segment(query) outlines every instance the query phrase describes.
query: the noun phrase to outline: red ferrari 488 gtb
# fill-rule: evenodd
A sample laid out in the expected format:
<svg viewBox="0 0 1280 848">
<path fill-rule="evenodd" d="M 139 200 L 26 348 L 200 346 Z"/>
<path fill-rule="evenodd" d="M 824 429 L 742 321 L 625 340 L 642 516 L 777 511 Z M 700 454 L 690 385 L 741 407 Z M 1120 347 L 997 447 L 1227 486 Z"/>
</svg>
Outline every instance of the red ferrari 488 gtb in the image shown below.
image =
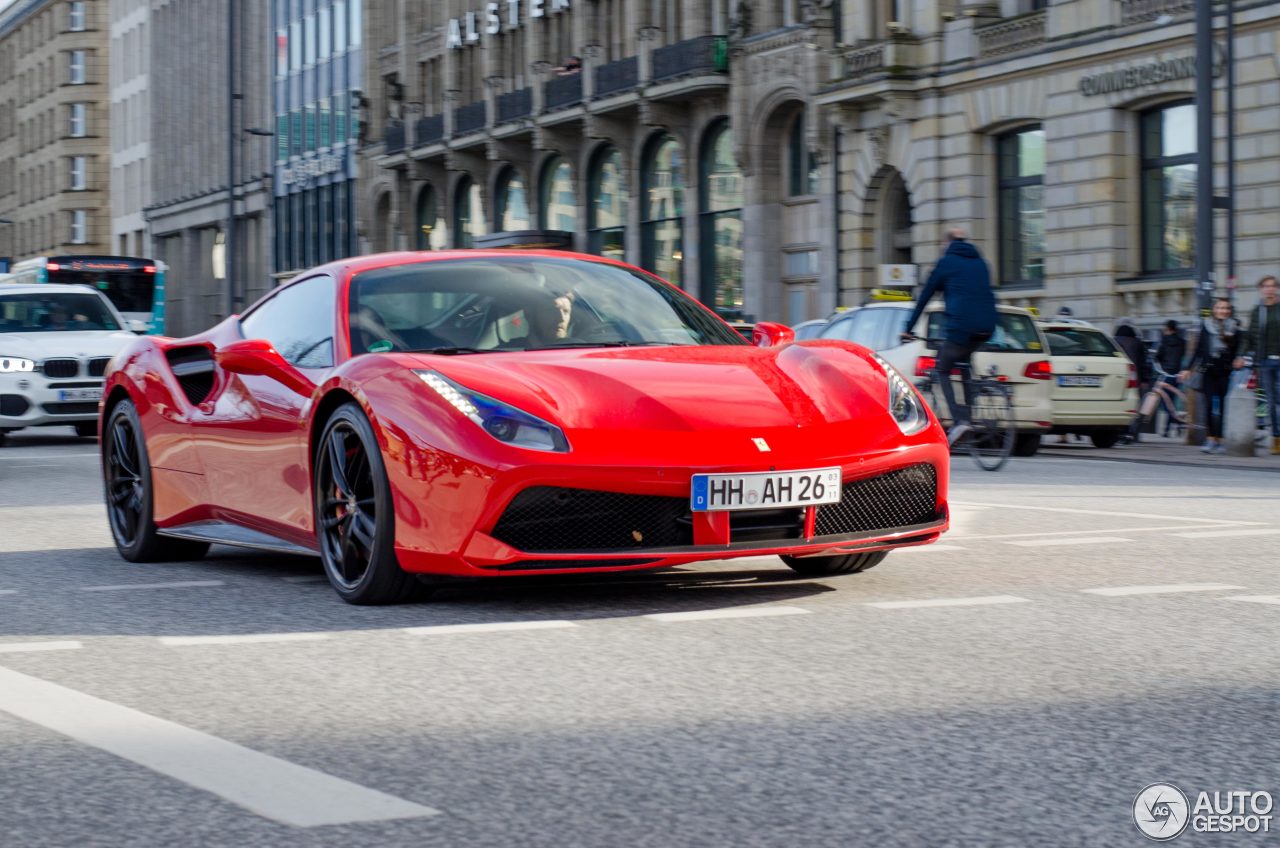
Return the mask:
<svg viewBox="0 0 1280 848">
<path fill-rule="evenodd" d="M 409 598 L 429 575 L 468 577 L 656 569 L 703 560 L 775 554 L 802 576 L 858 572 L 879 563 L 890 548 L 932 542 L 947 528 L 948 451 L 944 434 L 912 386 L 884 360 L 856 345 L 827 339 L 794 343 L 784 326 L 757 324 L 753 346 L 698 301 L 644 271 L 606 259 L 561 252 L 495 250 L 388 254 L 342 260 L 302 275 L 204 333 L 183 339 L 144 336 L 115 358 L 108 372 L 101 417 L 102 461 L 109 522 L 120 554 L 129 561 L 197 558 L 213 543 L 318 555 L 336 592 L 351 603 L 385 603 Z"/>
</svg>

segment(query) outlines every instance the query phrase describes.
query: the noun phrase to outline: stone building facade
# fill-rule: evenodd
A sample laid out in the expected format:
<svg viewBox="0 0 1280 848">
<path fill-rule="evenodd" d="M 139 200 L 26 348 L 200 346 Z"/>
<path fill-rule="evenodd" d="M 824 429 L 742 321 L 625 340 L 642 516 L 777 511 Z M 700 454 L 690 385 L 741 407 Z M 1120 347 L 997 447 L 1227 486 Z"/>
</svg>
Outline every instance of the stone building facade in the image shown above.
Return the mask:
<svg viewBox="0 0 1280 848">
<path fill-rule="evenodd" d="M 273 111 L 271 105 L 271 5 L 269 0 L 152 0 L 150 15 L 150 201 L 145 210 L 155 258 L 168 264 L 166 332 L 178 335 L 200 331 L 228 313 L 226 274 L 233 282 L 231 309 L 239 310 L 272 287 L 271 187 Z M 235 110 L 229 110 L 229 16 L 234 2 Z M 229 217 L 229 190 L 234 192 L 234 233 L 229 257 L 221 248 Z M 232 173 L 228 145 L 234 146 L 235 167 Z"/>
<path fill-rule="evenodd" d="M 578 249 L 620 256 L 672 279 L 727 315 L 796 322 L 862 302 L 889 265 L 932 265 L 946 226 L 963 225 L 990 261 L 1002 300 L 1109 322 L 1125 315 L 1145 325 L 1194 315 L 1195 145 L 1193 6 L 1188 0 L 874 0 L 503 0 L 408 0 L 366 4 L 366 127 L 357 215 L 361 250 L 466 246 L 478 233 L 531 228 L 572 229 Z M 1250 303 L 1255 279 L 1280 267 L 1280 5 L 1239 0 L 1236 5 L 1237 275 Z M 1219 74 L 1215 161 L 1225 162 L 1226 113 Z M 1219 287 L 1226 291 L 1225 212 L 1218 212 Z M 1225 194 L 1226 170 L 1219 164 L 1214 179 Z M 1214 40 L 1225 42 L 1220 15 Z"/>
<path fill-rule="evenodd" d="M 110 147 L 107 4 L 99 0 L 17 0 L 0 14 L 0 217 L 14 223 L 0 226 L 0 254 L 19 260 L 39 255 L 109 253 L 111 230 L 108 203 L 110 192 Z"/>
</svg>

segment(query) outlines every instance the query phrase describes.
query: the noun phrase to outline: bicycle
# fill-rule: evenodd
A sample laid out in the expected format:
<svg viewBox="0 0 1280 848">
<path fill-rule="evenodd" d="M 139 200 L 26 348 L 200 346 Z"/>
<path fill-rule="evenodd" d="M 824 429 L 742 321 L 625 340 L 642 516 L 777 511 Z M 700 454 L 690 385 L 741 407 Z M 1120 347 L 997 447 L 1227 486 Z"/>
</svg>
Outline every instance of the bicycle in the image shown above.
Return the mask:
<svg viewBox="0 0 1280 848">
<path fill-rule="evenodd" d="M 964 435 L 958 443 L 966 446 L 970 455 L 981 469 L 989 471 L 999 470 L 1011 456 L 1016 436 L 1012 401 L 1013 393 L 1012 387 L 1002 380 L 995 365 L 990 366 L 986 375 L 976 375 L 968 365 L 957 365 L 953 374 L 959 371 L 963 383 L 967 378 L 970 386 L 970 432 Z M 939 380 L 943 378 L 938 372 L 936 365 L 915 383 L 916 387 L 941 421 L 943 407 Z M 941 349 L 941 343 L 929 339 L 927 344 L 935 350 Z M 963 370 L 971 372 L 966 379 Z"/>
<path fill-rule="evenodd" d="M 1167 436 L 1168 431 L 1176 427 L 1180 430 L 1188 424 L 1185 412 L 1186 394 L 1170 380 L 1176 376 L 1168 373 L 1157 363 L 1153 363 L 1154 376 L 1151 387 L 1143 397 L 1138 412 L 1140 430 L 1142 422 L 1155 421 L 1155 415 L 1163 406 L 1167 417 L 1164 428 Z"/>
</svg>

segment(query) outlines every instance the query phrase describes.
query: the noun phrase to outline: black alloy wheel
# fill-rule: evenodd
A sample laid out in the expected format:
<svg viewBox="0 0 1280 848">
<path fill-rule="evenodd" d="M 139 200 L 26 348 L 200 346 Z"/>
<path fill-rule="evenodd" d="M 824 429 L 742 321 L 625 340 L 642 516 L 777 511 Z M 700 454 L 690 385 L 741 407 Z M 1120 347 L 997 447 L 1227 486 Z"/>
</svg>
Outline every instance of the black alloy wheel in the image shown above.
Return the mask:
<svg viewBox="0 0 1280 848">
<path fill-rule="evenodd" d="M 352 604 L 387 604 L 410 600 L 424 592 L 421 582 L 401 569 L 394 553 L 394 518 L 389 482 L 371 425 L 358 405 L 349 403 L 339 408 L 328 421 L 316 446 L 313 478 L 315 482 L 314 512 L 321 557 L 329 581 L 340 597 Z"/>
<path fill-rule="evenodd" d="M 813 557 L 782 556 L 781 558 L 785 564 L 798 574 L 807 577 L 816 577 L 858 573 L 869 569 L 881 563 L 887 555 L 889 551 L 876 551 L 866 553 Z"/>
<path fill-rule="evenodd" d="M 104 476 L 104 492 L 110 528 L 117 550 L 124 559 L 131 562 L 150 562 L 199 559 L 208 551 L 208 543 L 168 538 L 160 536 L 153 519 L 153 498 L 151 470 L 137 410 L 131 401 L 122 401 L 111 410 L 105 428 L 106 436 L 102 444 L 102 464 Z"/>
</svg>

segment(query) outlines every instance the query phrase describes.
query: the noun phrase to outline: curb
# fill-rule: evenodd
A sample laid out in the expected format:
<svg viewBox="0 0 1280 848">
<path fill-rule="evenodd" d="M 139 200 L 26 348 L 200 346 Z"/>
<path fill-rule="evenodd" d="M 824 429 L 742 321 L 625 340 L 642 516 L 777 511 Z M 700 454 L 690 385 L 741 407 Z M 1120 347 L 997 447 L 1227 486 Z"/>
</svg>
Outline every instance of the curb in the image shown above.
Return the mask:
<svg viewBox="0 0 1280 848">
<path fill-rule="evenodd" d="M 1056 449 L 1052 446 L 1042 445 L 1038 455 L 1047 457 L 1135 463 L 1193 468 L 1205 468 L 1280 473 L 1280 465 L 1243 464 L 1236 458 L 1226 457 L 1224 462 L 1201 462 L 1178 459 L 1155 458 L 1148 456 L 1125 455 L 1123 451 L 1115 451 L 1106 455 L 1098 453 L 1086 453 L 1076 449 Z"/>
</svg>

